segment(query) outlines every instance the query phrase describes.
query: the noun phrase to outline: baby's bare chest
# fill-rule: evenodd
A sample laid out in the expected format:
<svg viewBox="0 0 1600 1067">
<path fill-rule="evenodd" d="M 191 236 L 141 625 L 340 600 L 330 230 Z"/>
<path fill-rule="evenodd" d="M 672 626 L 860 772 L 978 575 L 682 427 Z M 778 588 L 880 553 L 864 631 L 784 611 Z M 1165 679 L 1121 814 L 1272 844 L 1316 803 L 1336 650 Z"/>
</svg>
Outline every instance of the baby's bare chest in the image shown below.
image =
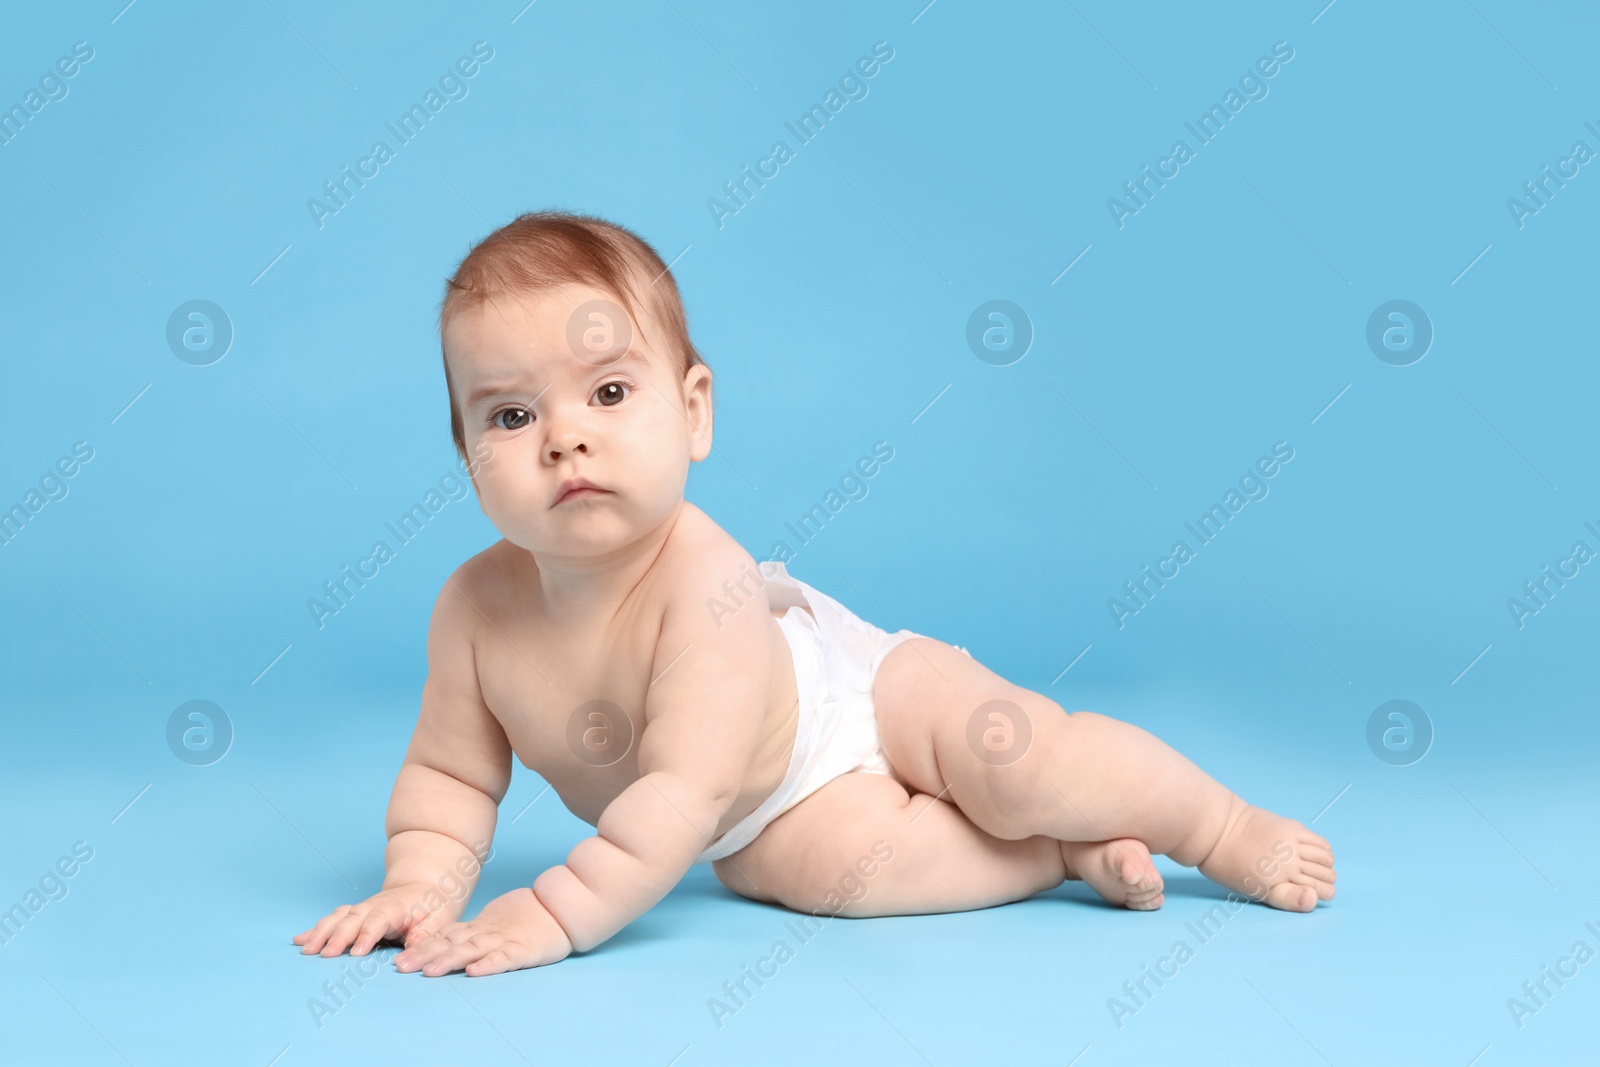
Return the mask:
<svg viewBox="0 0 1600 1067">
<path fill-rule="evenodd" d="M 499 620 L 476 650 L 479 684 L 486 703 L 503 729 L 517 759 L 547 781 L 568 809 L 592 826 L 615 797 L 639 778 L 639 744 L 648 727 L 647 704 L 661 631 L 659 614 L 643 614 L 587 628 L 554 628 L 529 620 Z M 791 729 L 794 682 L 786 641 L 775 621 L 770 628 L 776 657 L 764 707 L 751 710 L 764 718 L 763 736 Z M 783 772 L 783 752 L 750 768 L 749 775 L 773 786 Z"/>
<path fill-rule="evenodd" d="M 610 800 L 638 777 L 638 747 L 646 726 L 645 709 L 658 629 L 635 623 L 556 632 L 534 625 L 504 626 L 487 648 L 478 648 L 477 672 L 485 702 L 500 724 L 518 760 L 545 779 L 573 813 L 593 824 Z"/>
</svg>

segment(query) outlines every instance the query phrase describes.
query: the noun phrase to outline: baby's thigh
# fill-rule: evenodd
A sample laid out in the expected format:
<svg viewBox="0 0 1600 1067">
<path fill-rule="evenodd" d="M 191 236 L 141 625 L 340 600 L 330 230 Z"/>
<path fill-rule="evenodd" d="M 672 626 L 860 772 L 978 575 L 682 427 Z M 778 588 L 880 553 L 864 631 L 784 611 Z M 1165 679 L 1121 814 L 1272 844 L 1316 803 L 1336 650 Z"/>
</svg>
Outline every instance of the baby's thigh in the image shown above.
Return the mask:
<svg viewBox="0 0 1600 1067">
<path fill-rule="evenodd" d="M 749 846 L 712 865 L 721 882 L 736 893 L 810 914 L 858 917 L 970 910 L 1015 901 L 1060 884 L 1066 876 L 1058 842 L 1043 836 L 1013 841 L 993 837 L 972 824 L 955 805 L 922 793 L 910 794 L 892 777 L 866 772 L 850 772 L 827 783 L 765 828 Z"/>
</svg>

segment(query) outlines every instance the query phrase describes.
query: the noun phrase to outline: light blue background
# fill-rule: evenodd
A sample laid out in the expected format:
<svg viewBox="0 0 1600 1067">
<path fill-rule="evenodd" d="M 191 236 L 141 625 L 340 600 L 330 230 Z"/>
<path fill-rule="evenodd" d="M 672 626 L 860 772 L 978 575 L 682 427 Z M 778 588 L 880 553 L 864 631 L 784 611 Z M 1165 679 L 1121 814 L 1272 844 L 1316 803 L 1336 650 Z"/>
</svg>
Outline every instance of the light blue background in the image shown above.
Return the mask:
<svg viewBox="0 0 1600 1067">
<path fill-rule="evenodd" d="M 9 11 L 0 45 L 0 105 L 11 106 L 79 39 L 95 56 L 1 152 L 0 506 L 9 507 L 81 439 L 95 456 L 0 554 L 2 908 L 81 839 L 95 856 L 0 952 L 6 1063 L 786 1063 L 852 1057 L 888 1063 L 1538 1063 L 1593 1056 L 1600 963 L 1590 963 L 1519 1030 L 1505 1002 L 1597 926 L 1595 644 L 1600 579 L 1585 568 L 1519 630 L 1506 602 L 1600 523 L 1594 444 L 1597 165 L 1589 164 L 1519 229 L 1506 202 L 1600 123 L 1593 10 L 1540 2 L 1150 6 L 934 3 L 721 6 L 700 0 L 472 5 L 110 2 Z M 483 981 L 380 974 L 319 1030 L 305 1004 L 349 962 L 300 958 L 289 936 L 382 881 L 382 813 L 418 707 L 428 609 L 449 571 L 499 536 L 470 500 L 452 503 L 321 631 L 305 605 L 454 463 L 434 319 L 444 279 L 473 242 L 523 210 L 593 211 L 636 229 L 675 265 L 696 343 L 717 375 L 716 452 L 693 470 L 687 494 L 759 558 L 879 440 L 895 455 L 788 568 L 875 623 L 949 639 L 1021 685 L 1149 727 L 1248 799 L 1314 824 L 1340 857 L 1339 898 L 1306 917 L 1248 908 L 1119 1030 L 1106 1004 L 1222 893 L 1170 864 L 1167 906 L 1154 916 L 1103 909 L 1078 884 L 989 912 L 833 923 L 720 1031 L 705 1002 L 783 935 L 788 913 L 732 897 L 700 866 L 661 905 L 598 950 L 551 967 Z M 1105 604 L 1281 439 L 1295 459 L 1122 630 Z M 474 907 L 561 860 L 587 829 L 521 771 Z M 495 58 L 321 230 L 305 204 L 481 39 Z M 720 228 L 706 205 L 881 39 L 895 55 L 814 141 Z M 1210 144 L 1119 230 L 1105 202 L 1168 149 L 1279 40 L 1295 54 Z M 222 762 L 191 768 L 166 748 L 166 718 L 191 698 L 221 704 L 237 732 Z M 1366 746 L 1367 717 L 1387 699 L 1416 701 L 1437 734 L 1419 763 L 1390 767 Z M 1366 347 L 1368 315 L 1393 298 L 1420 304 L 1436 332 L 1425 359 L 1396 368 Z M 195 368 L 167 348 L 168 315 L 193 298 L 224 307 L 236 333 L 225 359 Z M 992 298 L 1024 307 L 1036 336 L 1020 362 L 993 367 L 966 347 L 968 315 Z"/>
</svg>

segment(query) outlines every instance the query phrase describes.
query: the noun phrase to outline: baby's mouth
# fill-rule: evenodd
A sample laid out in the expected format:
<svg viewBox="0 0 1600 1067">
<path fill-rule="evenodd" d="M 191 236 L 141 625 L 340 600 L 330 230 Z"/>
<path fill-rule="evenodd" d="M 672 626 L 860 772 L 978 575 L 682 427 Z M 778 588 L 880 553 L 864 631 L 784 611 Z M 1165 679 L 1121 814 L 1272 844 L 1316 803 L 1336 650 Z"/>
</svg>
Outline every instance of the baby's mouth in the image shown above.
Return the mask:
<svg viewBox="0 0 1600 1067">
<path fill-rule="evenodd" d="M 577 478 L 567 480 L 562 482 L 552 503 L 552 508 L 568 500 L 585 498 L 599 495 L 609 492 L 586 479 Z"/>
</svg>

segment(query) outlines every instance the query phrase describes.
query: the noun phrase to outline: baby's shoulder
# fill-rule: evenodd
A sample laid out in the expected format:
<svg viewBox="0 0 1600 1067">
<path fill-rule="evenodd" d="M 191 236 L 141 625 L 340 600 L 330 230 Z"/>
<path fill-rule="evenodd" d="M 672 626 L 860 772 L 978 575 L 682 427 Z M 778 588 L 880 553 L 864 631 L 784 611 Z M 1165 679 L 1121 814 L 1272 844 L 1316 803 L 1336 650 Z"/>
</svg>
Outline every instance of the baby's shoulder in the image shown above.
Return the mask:
<svg viewBox="0 0 1600 1067">
<path fill-rule="evenodd" d="M 668 607 L 703 607 L 709 600 L 729 598 L 731 588 L 739 600 L 760 594 L 762 582 L 758 564 L 749 552 L 731 535 L 701 510 L 686 501 L 683 514 L 674 529 L 672 540 L 660 561 L 665 578 L 660 587 Z"/>
<path fill-rule="evenodd" d="M 445 580 L 438 593 L 433 616 L 435 627 L 471 632 L 479 619 L 497 618 L 507 602 L 512 600 L 521 569 L 531 564 L 531 557 L 503 538 L 463 561 Z"/>
<path fill-rule="evenodd" d="M 458 583 L 466 593 L 484 593 L 503 587 L 523 569 L 533 565 L 531 556 L 508 540 L 502 538 L 463 561 L 447 579 L 446 587 Z"/>
<path fill-rule="evenodd" d="M 693 581 L 723 569 L 730 563 L 736 565 L 755 562 L 741 544 L 702 510 L 685 501 L 682 514 L 673 531 L 662 560 L 669 563 L 668 571 L 675 577 Z"/>
</svg>

